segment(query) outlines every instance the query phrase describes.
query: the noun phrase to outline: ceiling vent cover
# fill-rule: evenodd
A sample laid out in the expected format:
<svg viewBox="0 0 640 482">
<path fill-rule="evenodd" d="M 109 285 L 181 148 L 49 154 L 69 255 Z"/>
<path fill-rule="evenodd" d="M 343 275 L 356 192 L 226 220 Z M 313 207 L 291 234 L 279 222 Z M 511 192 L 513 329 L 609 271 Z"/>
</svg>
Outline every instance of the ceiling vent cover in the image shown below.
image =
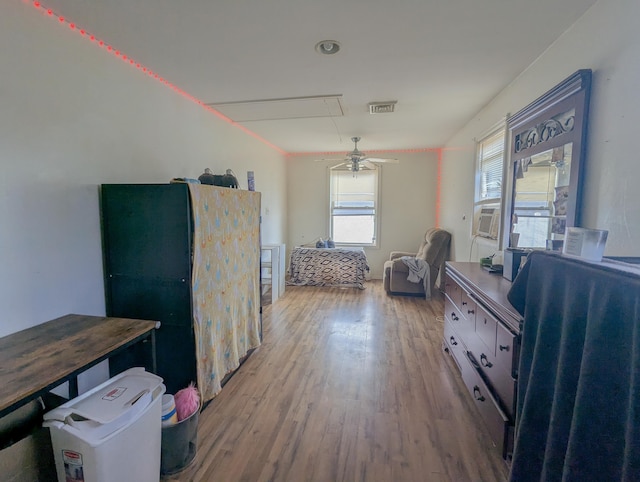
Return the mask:
<svg viewBox="0 0 640 482">
<path fill-rule="evenodd" d="M 368 104 L 370 114 L 389 113 L 395 112 L 394 111 L 397 101 L 390 101 L 386 102 L 373 102 Z"/>
</svg>

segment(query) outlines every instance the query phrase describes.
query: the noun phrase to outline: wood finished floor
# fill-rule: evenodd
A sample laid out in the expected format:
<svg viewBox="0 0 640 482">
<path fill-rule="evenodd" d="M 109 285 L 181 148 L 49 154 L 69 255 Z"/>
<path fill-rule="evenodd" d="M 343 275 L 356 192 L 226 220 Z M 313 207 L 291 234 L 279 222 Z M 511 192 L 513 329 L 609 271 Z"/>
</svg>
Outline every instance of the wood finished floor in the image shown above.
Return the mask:
<svg viewBox="0 0 640 482">
<path fill-rule="evenodd" d="M 247 360 L 200 415 L 197 454 L 193 463 L 181 472 L 162 480 L 199 481 L 434 481 L 506 481 L 508 468 L 491 445 L 453 361 L 441 350 L 443 301 L 441 295 L 430 301 L 418 298 L 386 295 L 380 281 L 366 282 L 366 289 L 310 287 L 288 287 L 284 297 L 263 309 L 264 343 Z"/>
</svg>

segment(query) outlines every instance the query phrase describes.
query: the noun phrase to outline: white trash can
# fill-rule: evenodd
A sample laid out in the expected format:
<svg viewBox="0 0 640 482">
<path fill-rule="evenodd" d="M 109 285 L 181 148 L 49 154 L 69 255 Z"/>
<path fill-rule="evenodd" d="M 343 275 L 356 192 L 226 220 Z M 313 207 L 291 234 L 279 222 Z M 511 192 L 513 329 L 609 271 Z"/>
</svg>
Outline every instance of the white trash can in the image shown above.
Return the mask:
<svg viewBox="0 0 640 482">
<path fill-rule="evenodd" d="M 162 378 L 147 372 L 142 368 L 132 368 L 112 378 L 95 388 L 49 412 L 44 415 L 44 426 L 50 429 L 58 482 L 102 482 L 115 481 L 158 482 L 160 475 L 161 436 L 161 400 L 165 390 Z"/>
</svg>

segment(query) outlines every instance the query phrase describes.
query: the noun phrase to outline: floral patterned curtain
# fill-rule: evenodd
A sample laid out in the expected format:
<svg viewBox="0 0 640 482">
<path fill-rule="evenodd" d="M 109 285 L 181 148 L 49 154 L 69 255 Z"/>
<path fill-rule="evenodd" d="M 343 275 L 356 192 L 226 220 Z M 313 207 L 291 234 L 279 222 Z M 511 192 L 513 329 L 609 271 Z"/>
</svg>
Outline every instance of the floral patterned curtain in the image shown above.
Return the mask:
<svg viewBox="0 0 640 482">
<path fill-rule="evenodd" d="M 260 345 L 260 193 L 207 185 L 189 184 L 194 222 L 194 234 L 192 294 L 198 377 L 198 386 L 203 402 L 212 399 L 221 389 L 221 382 L 224 376 L 237 368 L 241 359 L 250 350 Z"/>
</svg>

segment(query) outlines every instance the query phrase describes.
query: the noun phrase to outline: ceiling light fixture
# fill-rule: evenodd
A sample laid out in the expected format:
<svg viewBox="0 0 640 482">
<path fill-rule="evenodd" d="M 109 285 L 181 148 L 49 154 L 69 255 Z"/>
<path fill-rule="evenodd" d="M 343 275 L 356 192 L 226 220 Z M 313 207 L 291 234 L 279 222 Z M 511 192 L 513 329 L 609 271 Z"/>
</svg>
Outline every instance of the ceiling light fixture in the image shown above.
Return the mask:
<svg viewBox="0 0 640 482">
<path fill-rule="evenodd" d="M 341 46 L 337 41 L 333 40 L 324 40 L 317 43 L 315 47 L 315 50 L 320 53 L 326 55 L 332 55 L 336 53 L 340 50 Z"/>
</svg>

